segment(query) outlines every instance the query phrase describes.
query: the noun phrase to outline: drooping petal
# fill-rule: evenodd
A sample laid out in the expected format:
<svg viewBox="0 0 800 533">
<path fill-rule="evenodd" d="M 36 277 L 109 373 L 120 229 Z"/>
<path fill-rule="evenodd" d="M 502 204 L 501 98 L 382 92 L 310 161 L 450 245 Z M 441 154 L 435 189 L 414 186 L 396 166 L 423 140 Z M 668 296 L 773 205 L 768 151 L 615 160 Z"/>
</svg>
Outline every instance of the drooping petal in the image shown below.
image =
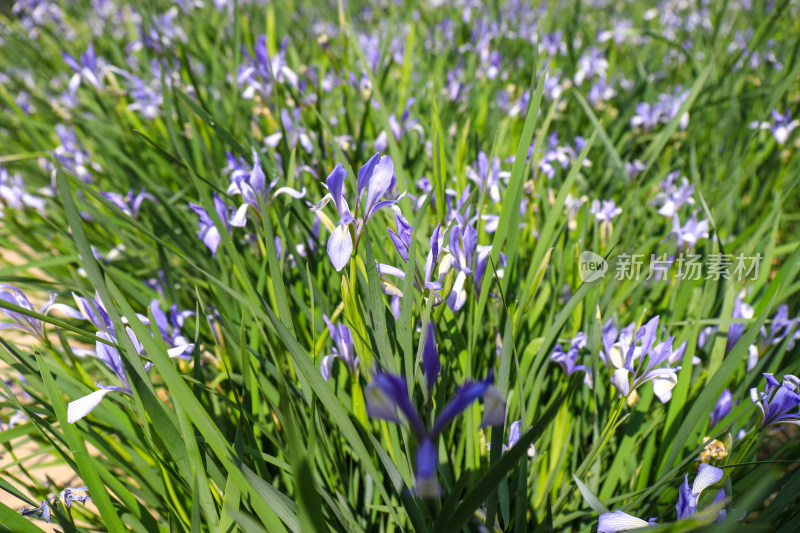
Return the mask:
<svg viewBox="0 0 800 533">
<path fill-rule="evenodd" d="M 306 194 L 306 190 L 307 189 L 303 188 L 299 191 L 289 187 L 280 187 L 273 192 L 272 195 L 273 198 L 279 195 L 284 194 L 291 196 L 292 198 L 299 199 L 304 198 Z"/>
<path fill-rule="evenodd" d="M 599 516 L 597 533 L 613 533 L 650 526 L 648 522 L 618 510 L 611 513 L 605 513 Z"/>
<path fill-rule="evenodd" d="M 458 273 L 453 286 L 449 295 L 448 294 L 447 302 L 453 312 L 457 312 L 465 305 L 467 297 L 467 293 L 464 287 L 466 280 L 466 275 L 463 271 Z"/>
<path fill-rule="evenodd" d="M 612 377 L 612 384 L 616 387 L 623 397 L 627 397 L 630 392 L 630 388 L 629 371 L 624 368 L 618 368 L 614 373 Z"/>
<path fill-rule="evenodd" d="M 389 275 L 401 279 L 405 279 L 405 272 L 402 270 L 394 266 L 381 263 L 376 263 L 379 274 L 384 275 Z"/>
<path fill-rule="evenodd" d="M 341 271 L 348 262 L 352 253 L 353 247 L 352 239 L 348 225 L 338 225 L 334 230 L 329 239 L 327 245 L 327 252 L 334 267 L 337 271 Z"/>
<path fill-rule="evenodd" d="M 435 437 L 459 415 L 465 411 L 468 407 L 478 399 L 484 396 L 491 385 L 493 378 L 491 371 L 490 374 L 486 380 L 474 382 L 470 380 L 458 388 L 454 396 L 446 406 L 438 413 L 430 432 L 431 437 Z"/>
<path fill-rule="evenodd" d="M 337 356 L 336 354 L 331 354 L 323 357 L 321 363 L 320 369 L 322 377 L 327 381 L 328 381 L 332 373 L 332 366 L 334 361 Z"/>
<path fill-rule="evenodd" d="M 692 486 L 692 494 L 698 498 L 703 491 L 710 486 L 722 480 L 724 473 L 722 469 L 713 466 L 706 463 L 699 463 L 698 471 Z"/>
<path fill-rule="evenodd" d="M 214 257 L 221 241 L 221 235 L 216 227 L 210 227 L 206 233 L 200 235 L 203 242 L 211 251 Z"/>
<path fill-rule="evenodd" d="M 96 408 L 102 400 L 111 390 L 103 388 L 91 393 L 88 395 L 73 401 L 68 404 L 68 423 L 75 423 L 84 417 Z"/>
<path fill-rule="evenodd" d="M 245 227 L 247 220 L 247 213 L 249 206 L 247 203 L 244 203 L 235 211 L 229 222 L 231 226 L 238 227 Z"/>
<path fill-rule="evenodd" d="M 367 412 L 370 416 L 401 424 L 401 421 L 397 413 L 398 408 L 404 416 L 419 439 L 423 438 L 426 434 L 425 429 L 419 416 L 408 395 L 408 391 L 405 379 L 401 376 L 378 372 L 364 392 Z"/>
<path fill-rule="evenodd" d="M 677 383 L 677 374 L 672 373 L 656 376 L 653 380 L 654 393 L 662 403 L 667 403 L 671 398 L 673 389 Z"/>
<path fill-rule="evenodd" d="M 174 358 L 178 357 L 187 358 L 183 356 L 188 356 L 194 348 L 194 343 L 187 343 L 183 344 L 177 345 L 167 350 L 167 354 L 169 358 Z"/>
<path fill-rule="evenodd" d="M 625 366 L 625 361 L 624 357 L 627 350 L 625 346 L 621 343 L 614 343 L 608 351 L 608 357 L 609 361 L 615 368 L 619 369 L 623 369 Z"/>
<path fill-rule="evenodd" d="M 483 396 L 484 410 L 480 425 L 481 427 L 494 426 L 502 426 L 505 422 L 505 403 L 503 398 L 495 387 L 490 386 Z"/>
<path fill-rule="evenodd" d="M 428 498 L 434 498 L 440 496 L 441 489 L 437 479 L 438 459 L 438 455 L 435 444 L 428 437 L 419 444 L 416 455 L 416 491 L 421 497 Z"/>
<path fill-rule="evenodd" d="M 78 311 L 72 307 L 65 304 L 57 303 L 50 303 L 45 310 L 39 310 L 43 314 L 48 314 L 52 311 L 56 310 L 69 317 L 75 319 L 82 319 L 83 315 Z"/>
<path fill-rule="evenodd" d="M 380 387 L 374 384 L 370 384 L 364 391 L 367 412 L 369 416 L 393 422 L 397 424 L 401 424 L 401 420 L 397 412 L 397 404 L 390 395 Z"/>
</svg>

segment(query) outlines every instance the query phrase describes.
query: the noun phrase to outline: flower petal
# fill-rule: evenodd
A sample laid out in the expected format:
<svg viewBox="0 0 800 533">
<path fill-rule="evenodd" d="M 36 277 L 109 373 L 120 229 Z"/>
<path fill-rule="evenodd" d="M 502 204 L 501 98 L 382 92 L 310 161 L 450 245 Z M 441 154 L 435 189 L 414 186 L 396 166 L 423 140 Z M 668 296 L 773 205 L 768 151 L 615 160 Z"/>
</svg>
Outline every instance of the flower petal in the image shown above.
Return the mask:
<svg viewBox="0 0 800 533">
<path fill-rule="evenodd" d="M 383 156 L 375 166 L 374 170 L 368 180 L 369 184 L 365 206 L 365 218 L 369 218 L 375 205 L 381 197 L 385 194 L 392 182 L 394 175 L 394 165 L 390 156 Z"/>
<path fill-rule="evenodd" d="M 322 377 L 328 382 L 332 372 L 332 366 L 335 359 L 337 357 L 336 354 L 331 354 L 323 357 L 321 363 L 320 369 Z"/>
<path fill-rule="evenodd" d="M 722 469 L 713 466 L 706 463 L 700 463 L 697 474 L 692 485 L 692 495 L 699 498 L 699 497 L 703 490 L 716 483 L 722 480 L 724 474 Z"/>
<path fill-rule="evenodd" d="M 361 166 L 358 172 L 357 183 L 357 194 L 359 198 L 371 180 L 376 166 L 380 159 L 380 153 L 375 153 L 365 164 Z"/>
<path fill-rule="evenodd" d="M 505 403 L 498 390 L 491 385 L 483 396 L 484 410 L 481 422 L 481 427 L 492 426 L 502 426 L 505 422 Z"/>
<path fill-rule="evenodd" d="M 628 369 L 622 368 L 618 368 L 614 373 L 612 377 L 612 383 L 619 391 L 626 398 L 630 392 L 629 373 Z"/>
<path fill-rule="evenodd" d="M 611 513 L 603 513 L 599 518 L 597 533 L 613 533 L 650 526 L 648 522 L 618 510 Z"/>
<path fill-rule="evenodd" d="M 441 367 L 436 342 L 434 325 L 431 320 L 428 324 L 427 333 L 425 337 L 422 354 L 422 360 L 423 368 L 429 392 L 432 391 L 433 386 L 438 378 Z"/>
<path fill-rule="evenodd" d="M 438 454 L 434 443 L 430 439 L 426 438 L 420 444 L 417 450 L 416 459 L 416 491 L 421 497 L 430 498 L 438 497 L 441 493 L 441 489 L 436 476 L 438 467 Z"/>
<path fill-rule="evenodd" d="M 245 227 L 247 220 L 247 212 L 249 205 L 246 203 L 240 206 L 235 212 L 231 218 L 229 222 L 231 226 L 238 227 Z"/>
<path fill-rule="evenodd" d="M 84 417 L 96 408 L 105 396 L 112 391 L 109 389 L 100 389 L 88 395 L 73 401 L 68 404 L 68 423 L 75 423 Z"/>
<path fill-rule="evenodd" d="M 338 225 L 334 230 L 329 239 L 327 245 L 328 254 L 333 265 L 337 271 L 341 271 L 348 262 L 352 252 L 353 248 L 352 238 L 347 225 Z"/>
</svg>

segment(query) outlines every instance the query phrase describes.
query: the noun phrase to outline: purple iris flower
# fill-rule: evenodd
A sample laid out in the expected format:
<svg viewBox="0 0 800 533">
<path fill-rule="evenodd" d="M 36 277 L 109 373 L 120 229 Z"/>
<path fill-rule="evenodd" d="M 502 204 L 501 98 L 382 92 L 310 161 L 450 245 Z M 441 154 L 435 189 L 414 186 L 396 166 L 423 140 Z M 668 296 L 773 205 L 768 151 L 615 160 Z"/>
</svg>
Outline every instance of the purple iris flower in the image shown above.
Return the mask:
<svg viewBox="0 0 800 533">
<path fill-rule="evenodd" d="M 681 367 L 661 367 L 663 363 L 669 363 L 670 358 L 673 354 L 672 346 L 673 336 L 664 342 L 654 346 L 659 318 L 655 316 L 646 324 L 640 328 L 629 344 L 622 342 L 615 343 L 606 355 L 615 369 L 612 379 L 612 383 L 623 396 L 627 397 L 640 386 L 648 381 L 654 381 L 654 392 L 662 403 L 666 403 L 671 398 L 672 390 L 677 382 L 677 372 Z M 647 366 L 643 363 L 646 355 L 648 359 Z M 638 365 L 633 365 L 638 361 Z"/>
<path fill-rule="evenodd" d="M 702 492 L 709 487 L 722 480 L 723 476 L 723 470 L 705 463 L 700 463 L 695 478 L 690 488 L 688 481 L 688 474 L 685 475 L 684 483 L 680 486 L 678 502 L 676 506 L 677 515 L 678 521 L 696 513 L 698 501 Z"/>
<path fill-rule="evenodd" d="M 112 192 L 101 192 L 100 194 L 121 210 L 125 214 L 133 218 L 137 218 L 142 205 L 145 200 L 155 201 L 154 197 L 143 189 L 140 189 L 139 193 L 134 193 L 136 192 L 132 189 L 124 196 L 118 193 Z"/>
<path fill-rule="evenodd" d="M 444 257 L 443 249 L 445 234 L 438 223 L 431 234 L 430 247 L 427 255 L 422 279 L 415 277 L 414 284 L 416 289 L 425 294 L 426 290 L 430 291 L 429 295 L 434 298 L 433 305 L 437 306 L 443 303 L 437 292 L 442 288 L 441 281 L 449 270 L 450 266 L 449 262 L 442 259 L 440 262 L 440 256 Z M 377 263 L 378 271 L 382 276 L 389 275 L 401 279 L 405 279 L 405 271 L 391 265 Z M 389 293 L 393 295 L 402 296 L 401 292 L 393 289 L 391 284 L 384 277 L 384 290 L 391 289 Z"/>
<path fill-rule="evenodd" d="M 186 319 L 190 316 L 194 316 L 195 312 L 188 310 L 179 311 L 176 304 L 172 304 L 169 317 L 160 307 L 158 300 L 154 299 L 149 304 L 157 328 L 162 338 L 169 348 L 167 351 L 169 357 L 180 357 L 186 360 L 189 360 L 195 345 L 180 333 Z"/>
<path fill-rule="evenodd" d="M 23 506 L 20 512 L 21 516 L 34 516 L 45 521 L 46 523 L 50 523 L 52 518 L 50 508 L 47 500 L 42 500 L 40 506 L 32 508 L 28 508 Z"/>
<path fill-rule="evenodd" d="M 398 121 L 395 115 L 390 115 L 388 119 L 390 130 L 396 142 L 400 142 L 407 132 L 411 130 L 416 130 L 422 138 L 424 131 L 417 121 L 419 120 L 410 118 L 410 109 L 416 100 L 413 97 L 408 99 L 404 107 L 400 120 Z M 385 152 L 388 148 L 388 140 L 386 131 L 382 130 L 376 139 L 374 144 L 375 148 L 378 152 Z"/>
<path fill-rule="evenodd" d="M 771 320 L 768 331 L 766 326 L 762 326 L 760 332 L 760 344 L 763 349 L 777 344 L 781 342 L 791 334 L 793 328 L 796 328 L 800 322 L 800 318 L 788 319 L 788 306 L 784 304 L 780 306 Z M 794 347 L 794 341 L 800 338 L 800 333 L 796 329 L 794 334 L 787 342 L 787 350 L 792 350 Z"/>
<path fill-rule="evenodd" d="M 621 19 L 616 21 L 612 29 L 601 31 L 597 37 L 598 42 L 603 43 L 613 39 L 614 43 L 618 45 L 623 43 L 631 37 L 635 44 L 638 40 L 633 27 L 633 21 L 629 19 Z"/>
<path fill-rule="evenodd" d="M 439 262 L 439 256 L 443 246 L 445 236 L 445 232 L 441 230 L 440 224 L 437 224 L 432 234 L 430 242 L 430 249 L 427 255 L 424 270 L 424 278 L 425 288 L 430 289 L 437 290 L 441 288 L 440 280 L 443 273 L 439 272 L 440 275 L 434 279 L 434 270 Z"/>
<path fill-rule="evenodd" d="M 252 99 L 256 92 L 260 93 L 262 97 L 267 97 L 271 91 L 274 82 L 281 84 L 286 83 L 293 87 L 297 87 L 298 77 L 296 73 L 288 67 L 286 60 L 286 50 L 288 41 L 285 37 L 281 44 L 280 52 L 271 58 L 266 45 L 266 37 L 263 33 L 256 40 L 253 50 L 253 57 L 245 49 L 244 52 L 249 64 L 240 66 L 237 79 L 240 86 L 246 85 L 247 87 L 243 93 L 243 98 Z"/>
<path fill-rule="evenodd" d="M 159 115 L 163 100 L 163 93 L 160 86 L 160 77 L 154 77 L 150 84 L 137 76 L 133 75 L 128 75 L 130 86 L 128 92 L 128 96 L 134 101 L 128 105 L 128 109 L 132 111 L 139 111 L 146 119 L 154 119 Z"/>
<path fill-rule="evenodd" d="M 221 236 L 213 221 L 205 209 L 201 206 L 193 203 L 189 203 L 189 207 L 199 216 L 198 226 L 199 225 L 198 237 L 211 251 L 214 257 L 221 240 Z M 215 191 L 213 196 L 215 209 L 222 222 L 226 225 L 226 229 L 230 232 L 229 209 L 224 202 Z"/>
<path fill-rule="evenodd" d="M 772 346 L 781 342 L 791 334 L 794 327 L 800 322 L 799 318 L 789 319 L 787 305 L 781 305 L 770 321 L 768 330 L 766 325 L 761 327 L 758 344 L 753 344 L 748 347 L 749 353 L 747 365 L 747 371 L 752 370 L 758 362 L 760 354 Z M 741 291 L 735 299 L 731 319 L 752 319 L 754 315 L 754 308 L 744 301 L 745 292 Z M 732 350 L 745 332 L 746 323 L 738 322 L 731 324 L 727 333 L 726 354 Z M 698 337 L 698 347 L 703 347 L 718 330 L 717 326 L 708 326 L 701 331 Z M 800 333 L 796 332 L 787 341 L 787 349 L 791 350 L 794 346 L 795 339 L 800 338 Z"/>
<path fill-rule="evenodd" d="M 601 232 L 606 232 L 611 228 L 612 220 L 622 213 L 622 208 L 617 207 L 613 199 L 600 201 L 596 199 L 592 201 L 590 213 L 594 215 L 601 227 Z"/>
<path fill-rule="evenodd" d="M 18 19 L 22 28 L 26 31 L 31 39 L 38 39 L 39 33 L 39 28 L 45 28 L 52 24 L 55 27 L 51 29 L 68 41 L 73 40 L 75 36 L 75 32 L 73 28 L 65 22 L 65 15 L 58 3 L 55 3 L 49 0 L 17 0 L 11 4 L 12 6 L 12 12 Z"/>
<path fill-rule="evenodd" d="M 709 428 L 714 428 L 718 422 L 730 413 L 733 405 L 733 400 L 731 392 L 726 387 L 723 391 L 720 397 L 714 406 L 710 414 Z"/>
<path fill-rule="evenodd" d="M 542 35 L 541 42 L 540 43 L 546 54 L 550 56 L 563 55 L 567 55 L 567 46 L 564 40 L 562 30 L 557 30 L 556 32 Z"/>
<path fill-rule="evenodd" d="M 312 210 L 317 213 L 332 200 L 336 206 L 339 219 L 337 226 L 333 229 L 327 245 L 328 254 L 335 269 L 339 272 L 348 262 L 354 248 L 350 228 L 353 224 L 357 243 L 364 226 L 378 210 L 396 204 L 404 195 L 392 200 L 380 200 L 395 183 L 394 164 L 389 156 L 381 156 L 377 153 L 358 170 L 356 197 L 356 210 L 352 215 L 345 197 L 344 182 L 348 172 L 339 162 L 326 180 L 328 192 Z M 362 205 L 362 199 L 366 191 L 366 200 Z"/>
<path fill-rule="evenodd" d="M 73 297 L 80 315 L 75 318 L 82 318 L 92 323 L 97 330 L 105 332 L 114 335 L 114 328 L 111 319 L 103 305 L 99 300 L 99 297 L 95 298 L 84 298 L 73 292 Z"/>
<path fill-rule="evenodd" d="M 642 528 L 657 524 L 655 518 L 651 518 L 648 522 L 618 510 L 617 511 L 600 514 L 598 522 L 597 533 L 615 533 L 628 530 Z"/>
<path fill-rule="evenodd" d="M 447 82 L 443 89 L 448 98 L 452 102 L 459 102 L 463 100 L 469 92 L 471 90 L 472 84 L 466 82 L 465 70 L 463 64 L 459 63 L 459 65 L 447 71 Z"/>
<path fill-rule="evenodd" d="M 620 333 L 614 325 L 613 321 L 610 317 L 603 325 L 601 328 L 601 342 L 602 348 L 599 353 L 600 360 L 607 365 L 609 361 L 608 355 L 620 336 Z M 633 328 L 635 328 L 635 324 L 631 323 L 628 327 L 629 331 L 624 340 L 625 344 L 629 343 L 633 333 Z"/>
<path fill-rule="evenodd" d="M 778 144 L 782 146 L 786 143 L 792 131 L 800 125 L 800 120 L 792 120 L 788 107 L 783 114 L 774 109 L 771 112 L 773 122 L 764 121 L 764 122 L 755 121 L 750 123 L 750 129 L 769 129 Z"/>
<path fill-rule="evenodd" d="M 0 165 L 0 219 L 2 216 L 3 206 L 14 209 L 23 209 L 27 207 L 37 210 L 40 214 L 44 214 L 46 203 L 45 198 L 31 194 L 26 191 L 25 183 L 18 174 L 11 176 L 7 169 Z"/>
<path fill-rule="evenodd" d="M 571 161 L 577 158 L 577 154 L 574 148 L 568 145 L 562 146 L 558 144 L 558 136 L 554 133 L 549 137 L 548 144 L 548 148 L 542 159 L 539 162 L 538 169 L 550 179 L 555 178 L 556 168 L 556 164 L 563 169 L 567 168 Z M 576 137 L 576 147 L 579 151 L 585 143 L 584 139 L 580 137 Z M 584 161 L 583 165 L 587 167 L 588 161 Z"/>
<path fill-rule="evenodd" d="M 568 87 L 569 80 L 562 80 L 561 73 L 558 71 L 552 74 L 548 73 L 545 79 L 544 90 L 544 97 L 551 101 L 558 101 Z M 518 105 L 521 111 L 527 108 L 528 101 L 530 97 L 530 93 L 527 89 L 523 94 Z"/>
<path fill-rule="evenodd" d="M 82 318 L 81 313 L 69 306 L 55 302 L 56 294 L 51 294 L 49 300 L 36 310 L 33 305 L 22 291 L 12 285 L 0 283 L 0 300 L 19 306 L 33 312 L 45 315 L 53 310 L 57 310 L 71 318 Z M 9 309 L 0 308 L 0 312 L 4 313 L 11 321 L 0 323 L 0 330 L 12 328 L 21 330 L 36 337 L 42 342 L 46 341 L 45 323 L 38 319 Z"/>
<path fill-rule="evenodd" d="M 579 86 L 586 80 L 593 78 L 594 76 L 605 77 L 608 66 L 609 65 L 604 53 L 599 49 L 592 47 L 579 59 L 574 79 L 575 84 Z"/>
<path fill-rule="evenodd" d="M 490 426 L 502 425 L 505 420 L 505 404 L 492 384 L 494 374 L 490 371 L 486 379 L 481 381 L 468 381 L 456 390 L 455 396 L 438 412 L 430 428 L 426 428 L 422 418 L 409 397 L 405 377 L 381 372 L 375 374 L 372 381 L 365 391 L 366 407 L 370 416 L 399 424 L 405 419 L 417 439 L 418 445 L 416 455 L 416 490 L 422 497 L 437 497 L 441 492 L 436 476 L 438 465 L 438 455 L 436 443 L 441 432 L 458 416 L 477 400 L 482 398 L 485 406 L 481 426 Z M 440 367 L 429 362 L 422 367 L 425 372 L 431 371 L 436 376 L 425 376 L 428 383 L 435 382 Z"/>
<path fill-rule="evenodd" d="M 695 186 L 689 184 L 687 178 L 683 176 L 681 185 L 676 185 L 675 180 L 681 174 L 677 171 L 668 174 L 664 180 L 659 185 L 660 191 L 656 196 L 652 205 L 656 205 L 661 204 L 658 213 L 666 217 L 672 217 L 676 215 L 678 209 L 685 203 L 694 204 L 693 194 Z"/>
<path fill-rule="evenodd" d="M 630 177 L 632 179 L 636 178 L 638 175 L 646 169 L 646 165 L 638 159 L 630 162 L 626 162 L 624 164 L 626 172 Z"/>
<path fill-rule="evenodd" d="M 68 171 L 86 183 L 92 183 L 92 178 L 91 169 L 98 172 L 102 171 L 100 165 L 92 161 L 90 153 L 79 144 L 76 132 L 72 126 L 66 126 L 62 124 L 55 125 L 56 134 L 61 144 L 54 149 L 53 153 L 58 160 L 64 167 Z"/>
<path fill-rule="evenodd" d="M 81 54 L 78 60 L 66 52 L 62 50 L 62 57 L 67 64 L 75 73 L 71 79 L 69 84 L 70 90 L 74 91 L 80 84 L 83 79 L 96 89 L 103 90 L 103 79 L 105 75 L 110 69 L 102 60 L 98 58 L 95 52 L 93 44 L 90 44 L 85 52 Z"/>
<path fill-rule="evenodd" d="M 320 370 L 324 379 L 328 381 L 332 372 L 332 367 L 334 360 L 338 358 L 344 363 L 351 374 L 356 372 L 358 361 L 350 329 L 347 325 L 341 323 L 334 325 L 326 315 L 322 316 L 327 326 L 331 337 L 334 343 L 333 353 L 323 356 Z"/>
<path fill-rule="evenodd" d="M 517 443 L 521 437 L 521 420 L 517 420 L 511 423 L 509 431 L 509 437 L 507 443 L 503 447 L 503 452 L 507 451 L 517 444 Z M 529 448 L 527 453 L 530 458 L 534 457 L 536 452 L 534 444 L 530 444 Z"/>
<path fill-rule="evenodd" d="M 185 32 L 180 26 L 176 24 L 176 20 L 181 14 L 177 6 L 174 6 L 162 14 L 152 16 L 150 24 L 145 28 L 144 24 L 139 23 L 139 31 L 141 40 L 130 45 L 135 48 L 140 48 L 142 44 L 158 53 L 162 53 L 173 47 L 174 43 L 179 42 L 187 42 L 188 38 Z"/>
<path fill-rule="evenodd" d="M 636 105 L 636 113 L 630 120 L 630 126 L 633 128 L 640 128 L 646 131 L 652 130 L 659 124 L 665 124 L 671 121 L 676 115 L 687 96 L 689 92 L 678 85 L 673 94 L 659 94 L 657 102 L 652 104 L 641 102 Z M 684 129 L 688 126 L 689 118 L 688 113 L 684 113 L 679 120 L 679 128 Z"/>
<path fill-rule="evenodd" d="M 82 313 L 75 313 L 85 318 L 100 329 L 95 335 L 108 342 L 97 341 L 93 355 L 102 361 L 116 376 L 121 385 L 105 385 L 101 382 L 96 382 L 97 390 L 68 404 L 68 422 L 74 423 L 84 417 L 96 408 L 108 393 L 119 392 L 132 396 L 129 378 L 120 354 L 116 347 L 119 341 L 106 311 L 97 300 L 83 298 L 77 295 L 73 295 Z M 178 311 L 177 306 L 173 304 L 169 320 L 161 310 L 157 300 L 153 300 L 150 304 L 158 331 L 169 347 L 166 353 L 170 358 L 187 356 L 195 346 L 190 343 L 179 333 L 185 318 L 193 314 L 191 311 Z M 131 328 L 126 326 L 126 333 L 137 355 L 147 357 L 142 344 Z M 138 314 L 139 320 L 146 325 L 150 325 L 148 317 Z M 143 367 L 148 372 L 153 365 L 148 361 Z M 127 318 L 122 317 L 123 323 Z M 153 332 L 151 327 L 151 337 Z"/>
<path fill-rule="evenodd" d="M 597 106 L 614 98 L 617 93 L 614 87 L 608 83 L 608 81 L 604 75 L 595 81 L 587 94 L 587 99 L 593 106 Z"/>
<path fill-rule="evenodd" d="M 591 368 L 584 365 L 576 365 L 579 356 L 580 350 L 586 346 L 587 340 L 586 334 L 582 332 L 578 332 L 572 340 L 566 353 L 560 344 L 556 345 L 550 357 L 551 361 L 558 363 L 563 369 L 568 376 L 577 371 L 581 371 L 585 372 L 584 383 L 591 389 L 593 385 Z"/>
<path fill-rule="evenodd" d="M 499 158 L 495 157 L 490 163 L 487 156 L 484 152 L 480 152 L 476 161 L 467 170 L 467 177 L 473 181 L 481 191 L 487 189 L 490 197 L 495 203 L 499 203 L 501 199 L 500 188 L 502 180 L 507 180 L 510 176 L 510 172 L 501 170 Z"/>
<path fill-rule="evenodd" d="M 62 490 L 57 497 L 58 501 L 62 501 L 65 506 L 68 510 L 73 502 L 78 502 L 85 506 L 86 502 L 93 500 L 88 494 L 88 487 L 84 486 L 80 486 L 78 487 L 68 487 Z"/>
<path fill-rule="evenodd" d="M 485 269 L 485 265 L 492 247 L 486 247 L 478 253 L 478 233 L 473 226 L 474 220 L 469 219 L 470 208 L 467 208 L 463 216 L 457 209 L 453 211 L 456 221 L 450 230 L 449 244 L 447 250 L 451 265 L 457 272 L 453 287 L 447 299 L 449 307 L 455 312 L 461 309 L 466 302 L 467 296 L 465 285 L 469 279 L 475 280 L 475 285 L 479 285 L 481 277 L 476 277 L 476 261 L 481 267 L 481 275 Z"/>
<path fill-rule="evenodd" d="M 28 418 L 22 410 L 17 410 L 13 415 L 9 417 L 8 422 L 5 427 L 6 431 L 11 429 L 20 423 L 28 420 Z M 30 399 L 30 395 L 29 395 L 23 391 L 24 394 Z M 3 431 L 2 427 L 2 423 L 0 423 L 0 431 Z M 5 382 L 8 384 L 10 382 Z"/>
<path fill-rule="evenodd" d="M 311 137 L 311 133 L 304 129 L 301 123 L 300 109 L 294 108 L 291 113 L 291 115 L 285 107 L 281 109 L 281 122 L 286 133 L 287 141 L 289 147 L 294 150 L 299 143 L 308 154 L 312 154 L 314 146 Z M 283 137 L 283 133 L 279 131 L 264 138 L 264 143 L 271 148 L 276 148 Z"/>
<path fill-rule="evenodd" d="M 252 209 L 260 219 L 261 215 L 260 201 L 265 202 L 281 194 L 286 194 L 297 199 L 305 197 L 305 189 L 298 191 L 289 187 L 281 187 L 273 191 L 274 187 L 277 183 L 277 178 L 268 183 L 262 168 L 257 149 L 252 149 L 253 166 L 248 176 L 238 167 L 231 172 L 231 183 L 226 191 L 228 195 L 240 194 L 243 202 L 230 219 L 230 225 L 236 227 L 242 227 L 246 226 L 248 209 Z M 229 155 L 229 165 L 231 160 Z M 236 164 L 238 161 L 233 160 Z"/>
<path fill-rule="evenodd" d="M 93 500 L 88 494 L 88 487 L 84 486 L 68 487 L 62 490 L 57 496 L 53 497 L 51 501 L 43 500 L 39 507 L 31 508 L 23 507 L 19 513 L 23 516 L 34 516 L 50 523 L 52 518 L 50 506 L 56 507 L 61 502 L 68 510 L 75 501 L 85 506 L 86 502 Z"/>
<path fill-rule="evenodd" d="M 408 255 L 413 235 L 413 228 L 409 222 L 404 218 L 401 211 L 397 206 L 393 206 L 395 213 L 395 231 L 387 227 L 388 232 L 393 243 L 397 251 L 404 261 L 408 261 Z"/>
<path fill-rule="evenodd" d="M 676 213 L 672 217 L 672 229 L 669 236 L 675 235 L 678 247 L 681 248 L 691 249 L 702 239 L 707 239 L 709 236 L 709 220 L 704 220 L 698 221 L 697 216 L 697 212 L 694 212 L 690 218 L 682 226 Z"/>
<path fill-rule="evenodd" d="M 69 423 L 75 423 L 84 417 L 96 408 L 105 396 L 111 392 L 120 392 L 132 396 L 129 379 L 120 355 L 116 348 L 105 343 L 98 341 L 96 345 L 96 355 L 116 376 L 121 384 L 120 386 L 113 386 L 105 385 L 101 382 L 96 382 L 97 390 L 83 397 L 69 403 L 67 411 Z M 104 332 L 98 332 L 97 336 L 110 342 L 115 341 L 110 335 Z M 141 345 L 128 327 L 128 335 L 135 346 Z"/>
<path fill-rule="evenodd" d="M 761 428 L 781 423 L 792 423 L 800 426 L 800 413 L 797 408 L 800 404 L 800 396 L 797 392 L 800 382 L 796 376 L 789 374 L 783 375 L 783 383 L 779 384 L 771 373 L 762 373 L 768 382 L 763 393 L 759 393 L 756 387 L 750 389 L 751 400 L 758 406 L 762 413 Z"/>
</svg>

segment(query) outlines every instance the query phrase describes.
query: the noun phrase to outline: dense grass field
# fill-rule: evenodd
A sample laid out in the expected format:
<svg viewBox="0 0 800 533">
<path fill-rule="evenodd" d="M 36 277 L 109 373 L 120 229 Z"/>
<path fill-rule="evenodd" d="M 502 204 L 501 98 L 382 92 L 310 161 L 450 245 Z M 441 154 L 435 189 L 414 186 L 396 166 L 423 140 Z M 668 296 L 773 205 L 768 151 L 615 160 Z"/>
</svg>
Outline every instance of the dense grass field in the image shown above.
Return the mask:
<svg viewBox="0 0 800 533">
<path fill-rule="evenodd" d="M 720 0 L 488 2 L 192 0 L 143 2 L 18 0 L 0 3 L 0 439 L 0 531 L 275 532 L 622 531 L 626 530 L 795 532 L 800 522 L 800 296 L 800 4 L 787 0 Z M 45 459 L 46 469 L 28 467 L 35 458 Z"/>
</svg>

